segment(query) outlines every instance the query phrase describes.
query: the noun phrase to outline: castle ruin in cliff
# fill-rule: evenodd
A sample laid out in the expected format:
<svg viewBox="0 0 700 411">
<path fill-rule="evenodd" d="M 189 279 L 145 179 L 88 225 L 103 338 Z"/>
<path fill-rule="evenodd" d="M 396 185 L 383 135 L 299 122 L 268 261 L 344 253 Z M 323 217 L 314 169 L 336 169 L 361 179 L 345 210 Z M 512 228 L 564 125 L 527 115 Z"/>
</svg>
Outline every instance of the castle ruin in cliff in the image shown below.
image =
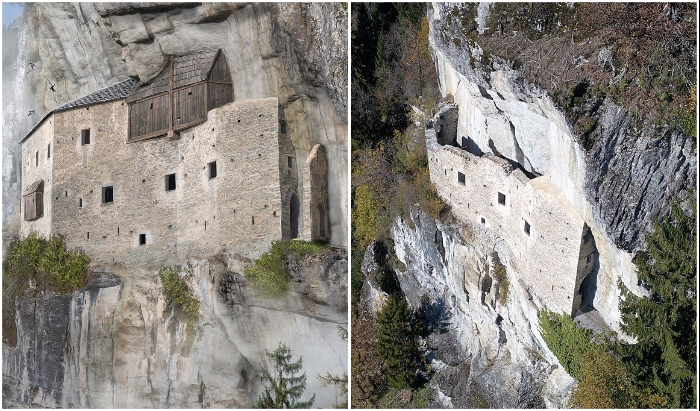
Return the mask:
<svg viewBox="0 0 700 411">
<path fill-rule="evenodd" d="M 305 162 L 298 163 L 292 141 L 278 115 L 277 98 L 237 101 L 224 54 L 220 50 L 172 58 L 163 72 L 147 84 L 128 79 L 59 107 L 48 113 L 22 140 L 22 168 L 21 237 L 36 232 L 44 236 L 61 233 L 69 247 L 80 247 L 99 262 L 151 263 L 156 256 L 162 259 L 214 255 L 223 249 L 244 252 L 250 244 L 269 246 L 270 242 L 300 237 L 310 241 L 329 239 L 327 169 L 324 146 L 314 146 Z"/>
<path fill-rule="evenodd" d="M 451 208 L 452 213 L 459 219 L 472 225 L 485 235 L 503 239 L 511 251 L 510 255 L 500 256 L 503 262 L 520 275 L 531 295 L 535 296 L 539 307 L 573 315 L 593 300 L 581 283 L 596 270 L 597 253 L 593 236 L 588 226 L 548 175 L 537 176 L 526 172 L 519 164 L 495 154 L 482 152 L 469 136 L 457 136 L 457 119 L 460 111 L 455 105 L 442 108 L 426 128 L 430 175 L 439 195 Z"/>
</svg>

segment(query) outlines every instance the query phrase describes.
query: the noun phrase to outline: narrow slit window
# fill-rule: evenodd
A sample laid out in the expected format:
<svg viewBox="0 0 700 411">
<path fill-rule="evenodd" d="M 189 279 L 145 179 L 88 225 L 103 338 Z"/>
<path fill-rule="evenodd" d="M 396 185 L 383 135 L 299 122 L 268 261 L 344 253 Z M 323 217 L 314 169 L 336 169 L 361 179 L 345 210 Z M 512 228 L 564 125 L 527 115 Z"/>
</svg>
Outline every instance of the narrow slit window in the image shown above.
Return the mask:
<svg viewBox="0 0 700 411">
<path fill-rule="evenodd" d="M 287 125 L 286 121 L 282 120 L 280 120 L 280 133 L 283 134 L 287 134 Z"/>
<path fill-rule="evenodd" d="M 50 159 L 51 157 L 51 144 L 49 143 L 47 147 L 47 159 Z"/>
<path fill-rule="evenodd" d="M 498 192 L 498 204 L 503 205 L 507 204 L 506 203 L 506 198 L 505 194 Z"/>
<path fill-rule="evenodd" d="M 88 241 L 90 237 L 90 233 L 88 232 L 87 232 L 87 237 Z"/>
<path fill-rule="evenodd" d="M 481 224 L 484 225 L 486 224 L 486 222 L 485 218 L 482 217 L 481 220 Z"/>
<path fill-rule="evenodd" d="M 39 160 L 38 150 L 35 154 L 35 166 L 38 166 Z"/>
<path fill-rule="evenodd" d="M 165 176 L 165 190 L 167 191 L 171 191 L 176 189 L 176 175 L 174 174 L 170 174 Z"/>
<path fill-rule="evenodd" d="M 145 245 L 146 243 L 146 234 L 139 234 L 139 245 Z"/>
<path fill-rule="evenodd" d="M 287 156 L 288 164 L 288 168 L 293 168 L 294 166 L 294 157 L 290 156 Z"/>
<path fill-rule="evenodd" d="M 90 129 L 84 129 L 82 130 L 81 131 L 81 145 L 87 145 L 91 144 L 90 137 Z"/>
<path fill-rule="evenodd" d="M 120 233 L 120 227 L 118 227 L 117 230 L 117 234 L 119 237 Z"/>
<path fill-rule="evenodd" d="M 105 186 L 107 187 L 102 187 L 102 203 L 109 203 L 113 202 L 114 197 L 113 194 L 113 186 Z"/>
<path fill-rule="evenodd" d="M 253 215 L 251 218 L 251 225 L 254 225 L 255 224 L 255 220 Z"/>
<path fill-rule="evenodd" d="M 462 172 L 458 172 L 458 181 L 460 184 L 465 185 L 465 176 Z"/>
<path fill-rule="evenodd" d="M 83 206 L 83 200 L 81 197 L 79 200 L 79 207 L 82 208 Z"/>
<path fill-rule="evenodd" d="M 531 230 L 530 224 L 526 221 L 524 221 L 524 231 L 529 237 L 530 235 L 530 228 Z"/>
<path fill-rule="evenodd" d="M 213 178 L 217 177 L 217 168 L 216 161 L 215 161 L 208 163 L 209 173 L 209 179 L 213 179 Z"/>
</svg>

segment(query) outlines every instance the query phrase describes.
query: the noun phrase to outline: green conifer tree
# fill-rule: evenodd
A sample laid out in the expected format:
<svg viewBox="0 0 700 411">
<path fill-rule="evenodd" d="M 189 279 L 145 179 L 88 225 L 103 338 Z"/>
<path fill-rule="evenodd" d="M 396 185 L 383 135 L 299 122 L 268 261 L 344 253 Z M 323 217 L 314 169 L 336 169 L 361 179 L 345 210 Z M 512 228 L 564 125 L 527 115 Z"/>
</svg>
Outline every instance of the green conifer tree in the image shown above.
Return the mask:
<svg viewBox="0 0 700 411">
<path fill-rule="evenodd" d="M 264 392 L 260 396 L 252 408 L 265 409 L 280 409 L 285 408 L 290 409 L 311 408 L 315 399 L 315 394 L 307 401 L 297 402 L 304 392 L 306 385 L 306 374 L 295 376 L 301 369 L 302 365 L 302 361 L 301 356 L 296 362 L 290 363 L 291 358 L 290 348 L 281 342 L 277 349 L 271 353 L 266 350 L 266 354 L 273 362 L 273 368 L 271 373 L 267 368 L 263 368 L 257 376 L 265 386 Z"/>
<path fill-rule="evenodd" d="M 415 339 L 420 334 L 421 328 L 420 323 L 416 318 L 403 296 L 395 296 L 391 295 L 377 315 L 377 319 L 380 325 L 378 346 L 379 352 L 386 364 L 388 384 L 395 389 L 414 388 L 420 383 L 416 372 L 420 367 L 419 363 L 420 355 Z"/>
<path fill-rule="evenodd" d="M 668 400 L 667 406 L 673 408 L 694 408 L 696 401 L 696 317 L 697 313 L 696 280 L 696 204 L 691 194 L 691 215 L 686 215 L 678 201 L 672 203 L 670 219 L 662 222 L 656 222 L 646 239 L 648 249 L 635 258 L 639 279 L 649 291 L 649 297 L 637 297 L 621 284 L 623 299 L 620 304 L 623 331 L 637 338 L 637 344 L 623 347 L 623 359 L 638 380 L 651 385 Z"/>
</svg>

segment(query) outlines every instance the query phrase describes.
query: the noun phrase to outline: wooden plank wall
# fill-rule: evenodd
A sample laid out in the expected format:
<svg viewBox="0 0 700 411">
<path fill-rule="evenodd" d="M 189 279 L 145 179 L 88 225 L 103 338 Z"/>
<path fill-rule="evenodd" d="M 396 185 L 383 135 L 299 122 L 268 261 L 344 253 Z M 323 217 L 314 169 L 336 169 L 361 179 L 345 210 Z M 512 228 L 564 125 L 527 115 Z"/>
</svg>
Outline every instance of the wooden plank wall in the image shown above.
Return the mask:
<svg viewBox="0 0 700 411">
<path fill-rule="evenodd" d="M 131 105 L 130 114 L 130 139 L 160 131 L 167 131 L 168 127 L 169 103 L 168 94 L 158 96 Z"/>
<path fill-rule="evenodd" d="M 216 61 L 209 77 L 209 81 L 217 81 L 230 82 L 232 81 L 224 55 L 221 53 Z"/>
<path fill-rule="evenodd" d="M 206 118 L 205 103 L 205 88 L 206 84 L 202 83 L 191 87 L 187 87 L 173 91 L 173 127 L 189 123 L 198 120 Z"/>
<path fill-rule="evenodd" d="M 219 107 L 225 104 L 233 101 L 233 93 L 231 84 L 209 83 L 208 106 L 209 110 L 214 108 Z"/>
</svg>

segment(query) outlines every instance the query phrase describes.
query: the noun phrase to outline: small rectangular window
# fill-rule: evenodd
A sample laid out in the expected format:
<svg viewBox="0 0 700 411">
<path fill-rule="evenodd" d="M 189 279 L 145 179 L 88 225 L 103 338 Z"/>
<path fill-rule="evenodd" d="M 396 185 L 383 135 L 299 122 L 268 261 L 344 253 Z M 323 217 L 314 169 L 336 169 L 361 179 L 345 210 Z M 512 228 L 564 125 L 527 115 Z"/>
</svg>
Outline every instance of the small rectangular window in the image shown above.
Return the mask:
<svg viewBox="0 0 700 411">
<path fill-rule="evenodd" d="M 38 150 L 35 154 L 35 166 L 38 166 L 39 161 Z"/>
<path fill-rule="evenodd" d="M 530 235 L 530 224 L 526 221 L 524 221 L 524 231 L 529 237 Z"/>
<path fill-rule="evenodd" d="M 485 225 L 486 221 L 485 218 L 481 217 L 481 224 L 484 225 Z"/>
<path fill-rule="evenodd" d="M 506 198 L 505 194 L 498 192 L 498 204 L 503 205 L 505 205 L 506 201 Z"/>
<path fill-rule="evenodd" d="M 146 234 L 139 234 L 139 245 L 145 245 L 146 243 Z"/>
<path fill-rule="evenodd" d="M 176 179 L 175 174 L 170 174 L 165 176 L 165 190 L 167 191 L 171 191 L 176 189 Z"/>
<path fill-rule="evenodd" d="M 212 179 L 216 177 L 217 177 L 217 172 L 216 161 L 215 161 L 208 163 L 209 169 L 209 178 Z"/>
<path fill-rule="evenodd" d="M 102 203 L 109 203 L 113 202 L 113 186 L 109 186 L 105 187 L 102 187 Z"/>
<path fill-rule="evenodd" d="M 79 206 L 81 209 L 83 205 L 83 201 L 81 197 L 79 200 Z"/>
<path fill-rule="evenodd" d="M 459 183 L 464 185 L 465 183 L 465 176 L 462 172 L 458 172 L 458 181 Z"/>
<path fill-rule="evenodd" d="M 50 159 L 51 157 L 51 145 L 49 142 L 47 149 L 47 159 Z"/>
<path fill-rule="evenodd" d="M 90 129 L 85 129 L 81 131 L 81 145 L 87 145 L 91 144 L 90 137 Z"/>
<path fill-rule="evenodd" d="M 294 166 L 294 157 L 290 156 L 287 156 L 288 164 L 288 168 L 293 168 Z"/>
</svg>

